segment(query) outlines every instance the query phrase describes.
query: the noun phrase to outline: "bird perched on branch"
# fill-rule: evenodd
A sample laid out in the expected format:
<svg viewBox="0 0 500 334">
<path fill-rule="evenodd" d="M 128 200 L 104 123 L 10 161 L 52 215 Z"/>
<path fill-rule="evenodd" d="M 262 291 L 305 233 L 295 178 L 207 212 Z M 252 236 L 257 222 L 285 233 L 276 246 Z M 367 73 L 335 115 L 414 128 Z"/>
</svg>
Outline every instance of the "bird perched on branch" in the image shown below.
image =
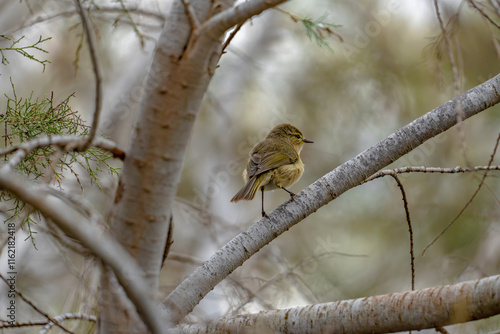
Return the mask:
<svg viewBox="0 0 500 334">
<path fill-rule="evenodd" d="M 264 209 L 264 191 L 280 188 L 288 192 L 293 200 L 295 194 L 286 188 L 290 186 L 300 179 L 304 170 L 304 165 L 299 155 L 302 149 L 303 143 L 313 143 L 313 141 L 304 138 L 301 132 L 295 127 L 289 124 L 280 124 L 271 130 L 265 139 L 255 145 L 250 152 L 250 157 L 246 168 L 243 172 L 243 177 L 246 184 L 231 200 L 231 202 L 237 202 L 241 200 L 252 200 L 259 189 L 262 191 L 262 217 L 267 216 Z"/>
</svg>

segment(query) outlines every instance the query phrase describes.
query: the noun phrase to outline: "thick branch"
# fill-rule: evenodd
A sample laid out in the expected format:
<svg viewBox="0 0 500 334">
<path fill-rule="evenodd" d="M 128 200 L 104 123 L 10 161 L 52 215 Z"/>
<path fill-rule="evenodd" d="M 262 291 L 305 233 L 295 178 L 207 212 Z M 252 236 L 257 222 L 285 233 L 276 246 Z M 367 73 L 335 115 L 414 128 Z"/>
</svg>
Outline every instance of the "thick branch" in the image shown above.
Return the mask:
<svg viewBox="0 0 500 334">
<path fill-rule="evenodd" d="M 58 135 L 54 136 L 50 136 L 40 137 L 27 142 L 21 143 L 20 145 L 9 147 L 0 151 L 0 156 L 6 155 L 15 152 L 13 156 L 9 158 L 8 164 L 10 168 L 14 168 L 27 156 L 34 150 L 40 148 L 54 145 L 60 147 L 65 151 L 72 151 L 77 150 L 82 143 L 87 141 L 90 137 L 87 136 Z M 115 157 L 123 160 L 125 157 L 125 152 L 117 146 L 117 144 L 110 140 L 100 137 L 96 137 L 91 144 L 94 146 L 110 153 Z"/>
<path fill-rule="evenodd" d="M 105 234 L 96 226 L 80 218 L 78 214 L 51 197 L 43 188 L 37 187 L 21 179 L 13 172 L 4 166 L 0 171 L 0 188 L 9 191 L 25 202 L 31 205 L 46 217 L 50 219 L 64 232 L 79 241 L 107 265 L 111 267 L 117 278 L 145 322 L 153 333 L 161 333 L 166 324 L 161 321 L 153 301 L 148 296 L 148 290 L 143 277 L 143 272 L 130 255 L 116 240 Z"/>
<path fill-rule="evenodd" d="M 269 218 L 262 218 L 228 243 L 186 279 L 164 300 L 164 308 L 174 322 L 179 321 L 191 311 L 207 293 L 245 261 L 267 244 L 299 222 L 348 190 L 362 183 L 365 179 L 430 139 L 455 125 L 457 121 L 455 105 L 459 102 L 464 120 L 500 102 L 500 74 L 492 79 L 451 100 L 400 129 L 382 141 L 336 168 L 296 195 L 293 201 L 287 201 L 269 214 Z"/>
<path fill-rule="evenodd" d="M 493 276 L 487 278 L 439 287 L 425 289 L 409 292 L 404 292 L 307 306 L 288 309 L 265 311 L 255 314 L 250 314 L 229 318 L 218 319 L 207 324 L 195 325 L 182 325 L 167 333 L 172 334 L 235 332 L 254 333 L 266 332 L 279 333 L 298 333 L 302 334 L 313 333 L 341 333 L 346 334 L 381 333 L 398 332 L 440 327 L 455 324 L 491 317 L 500 313 L 500 276 Z"/>
<path fill-rule="evenodd" d="M 172 4 L 164 27 L 158 41 L 154 57 L 144 85 L 144 90 L 139 107 L 137 118 L 115 197 L 115 203 L 109 220 L 111 233 L 137 260 L 144 272 L 144 277 L 148 283 L 148 297 L 153 298 L 158 291 L 159 276 L 172 215 L 172 207 L 180 179 L 181 169 L 190 135 L 205 92 L 216 67 L 216 62 L 219 58 L 222 41 L 215 39 L 203 38 L 204 43 L 195 49 L 199 51 L 195 55 L 191 45 L 196 43 L 184 4 L 181 0 L 175 0 Z M 100 299 L 101 316 L 104 320 L 99 323 L 99 332 L 144 332 L 140 327 L 130 329 L 138 324 L 137 317 L 126 303 L 115 302 L 121 300 L 121 292 L 110 287 L 110 292 L 117 298 Z M 191 0 L 190 4 L 191 12 L 200 22 L 205 22 L 211 13 L 212 2 L 203 0 Z M 222 2 L 226 6 L 231 5 L 235 0 Z"/>
<path fill-rule="evenodd" d="M 243 2 L 238 5 L 221 12 L 205 22 L 200 28 L 200 34 L 204 34 L 212 36 L 215 38 L 219 38 L 223 34 L 229 29 L 238 24 L 241 24 L 252 17 L 259 14 L 267 9 L 279 5 L 287 0 L 251 0 Z"/>
</svg>

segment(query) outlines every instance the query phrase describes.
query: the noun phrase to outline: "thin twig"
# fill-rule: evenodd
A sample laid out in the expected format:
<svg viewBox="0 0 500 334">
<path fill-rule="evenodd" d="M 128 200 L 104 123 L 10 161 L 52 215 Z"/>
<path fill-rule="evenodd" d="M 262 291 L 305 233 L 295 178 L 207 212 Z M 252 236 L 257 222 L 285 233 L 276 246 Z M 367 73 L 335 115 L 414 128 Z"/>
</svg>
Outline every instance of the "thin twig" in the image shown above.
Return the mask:
<svg viewBox="0 0 500 334">
<path fill-rule="evenodd" d="M 452 68 L 454 85 L 455 96 L 458 96 L 460 91 L 460 84 L 458 70 L 453 53 L 451 42 L 449 38 L 448 33 L 445 26 L 443 21 L 441 15 L 437 0 L 433 0 L 437 17 L 444 40 L 450 62 Z"/>
<path fill-rule="evenodd" d="M 410 247 L 411 267 L 411 283 L 412 291 L 415 290 L 415 263 L 414 250 L 413 233 L 408 203 L 405 191 L 403 185 L 396 174 L 392 174 L 391 176 L 394 178 L 402 194 L 402 200 L 403 200 L 406 217 L 406 220 L 408 225 L 410 241 Z"/>
<path fill-rule="evenodd" d="M 363 183 L 365 183 L 384 176 L 388 175 L 410 173 L 436 173 L 447 174 L 468 173 L 472 172 L 483 171 L 500 170 L 500 165 L 494 165 L 492 166 L 482 166 L 466 167 L 462 167 L 458 166 L 454 168 L 431 167 L 417 166 L 410 166 L 397 168 L 389 170 L 383 170 L 376 173 L 366 179 Z"/>
<path fill-rule="evenodd" d="M 449 334 L 449 332 L 443 327 L 437 327 L 435 328 L 436 332 L 438 332 L 444 334 Z"/>
<path fill-rule="evenodd" d="M 27 156 L 33 151 L 39 148 L 54 145 L 59 147 L 64 151 L 68 152 L 77 150 L 82 140 L 87 141 L 89 137 L 84 137 L 69 135 L 58 135 L 54 136 L 49 136 L 37 138 L 30 141 L 26 142 L 0 150 L 0 157 L 15 152 L 13 156 L 9 159 L 8 163 L 4 165 L 4 168 L 14 168 Z M 125 157 L 125 152 L 121 149 L 111 140 L 102 137 L 98 137 L 93 140 L 92 145 L 104 151 L 111 153 L 116 158 L 123 160 Z"/>
<path fill-rule="evenodd" d="M 498 1 L 499 0 L 489 0 L 490 3 L 494 9 L 498 16 L 500 16 L 500 5 Z"/>
<path fill-rule="evenodd" d="M 54 319 L 56 319 L 59 321 L 63 321 L 68 319 L 77 320 L 83 320 L 96 323 L 97 321 L 97 317 L 93 315 L 91 315 L 80 313 L 66 313 L 54 317 Z M 54 325 L 54 322 L 50 322 L 45 325 L 45 327 L 38 333 L 40 334 L 44 334 L 48 332 Z"/>
<path fill-rule="evenodd" d="M 96 135 L 99 122 L 102 104 L 102 100 L 101 93 L 102 90 L 101 85 L 101 75 L 97 61 L 96 46 L 95 40 L 90 28 L 90 24 L 89 19 L 86 12 L 82 5 L 80 0 L 75 0 L 76 5 L 79 10 L 79 14 L 81 18 L 82 23 L 87 39 L 93 72 L 95 77 L 95 104 L 92 124 L 87 140 L 83 142 L 83 145 L 79 149 L 84 152 L 90 145 Z"/>
<path fill-rule="evenodd" d="M 453 80 L 454 96 L 459 96 L 461 92 L 461 86 L 459 73 L 458 69 L 453 52 L 452 45 L 447 31 L 442 19 L 437 0 L 433 0 L 437 17 L 445 44 L 445 45 L 452 70 Z M 463 112 L 462 107 L 458 102 L 455 107 L 457 111 L 456 118 L 457 116 L 457 128 L 459 133 L 463 156 L 465 161 L 467 165 L 469 165 L 466 153 L 466 149 L 465 132 L 462 123 L 464 116 Z"/>
<path fill-rule="evenodd" d="M 470 199 L 458 214 L 448 225 L 430 244 L 426 246 L 422 253 L 423 256 L 426 251 L 440 236 L 446 232 L 451 226 L 461 215 L 472 201 L 484 184 L 484 180 L 486 177 L 488 172 L 494 170 L 500 170 L 500 166 L 496 165 L 495 166 L 491 165 L 499 142 L 500 136 L 499 136 L 493 153 L 488 166 L 463 167 L 447 168 L 435 167 L 413 166 L 403 167 L 390 170 L 383 170 L 376 173 L 366 179 L 363 183 L 365 183 L 387 175 L 393 176 L 398 174 L 419 172 L 424 173 L 438 173 L 447 174 L 464 173 L 480 171 L 485 171 L 485 172 L 479 185 L 475 192 Z"/>
<path fill-rule="evenodd" d="M 27 22 L 20 22 L 22 25 L 15 28 L 16 29 L 8 30 L 3 32 L 4 35 L 13 35 L 17 33 L 17 32 L 36 25 L 41 23 L 45 23 L 49 21 L 63 17 L 69 17 L 78 14 L 78 10 L 70 9 L 72 10 L 68 10 L 56 13 L 45 16 L 38 16 Z M 162 25 L 165 21 L 165 17 L 160 13 L 151 11 L 143 10 L 136 7 L 126 9 L 129 12 L 138 15 L 145 16 L 149 19 L 155 20 L 161 22 Z M 103 14 L 105 15 L 109 13 L 112 14 L 119 13 L 123 11 L 120 7 L 114 7 L 100 6 L 99 9 L 94 9 L 88 8 L 87 10 L 93 13 L 93 15 Z M 145 24 L 139 24 L 140 26 L 145 27 L 152 29 L 156 29 L 161 27 Z"/>
<path fill-rule="evenodd" d="M 500 25 L 497 23 L 480 8 L 473 0 L 469 0 L 469 2 L 472 6 L 474 8 L 488 21 L 498 29 L 500 29 Z"/>
<path fill-rule="evenodd" d="M 235 28 L 230 34 L 224 43 L 224 46 L 223 44 L 221 55 L 224 54 L 226 49 L 232 40 L 239 31 L 243 25 L 245 23 L 243 22 L 244 23 L 239 23 Z"/>
<path fill-rule="evenodd" d="M 170 219 L 169 224 L 164 252 L 162 260 L 161 268 L 159 269 L 163 268 L 164 265 L 167 258 L 169 254 L 170 250 L 171 247 L 174 242 L 173 237 L 173 230 L 174 226 L 173 221 L 173 216 L 171 216 Z"/>
<path fill-rule="evenodd" d="M 65 205 L 55 204 L 44 187 L 37 186 L 23 180 L 13 171 L 0 168 L 0 187 L 12 193 L 21 200 L 31 205 L 45 217 L 51 219 L 64 233 L 77 239 L 108 267 L 112 270 L 129 299 L 133 304 L 142 320 L 152 333 L 163 333 L 165 328 L 170 325 L 161 316 L 153 301 L 149 297 L 148 287 L 143 277 L 144 273 L 130 253 L 115 239 L 108 233 L 86 219 L 75 221 L 75 213 L 73 209 Z"/>
<path fill-rule="evenodd" d="M 469 200 L 452 221 L 433 239 L 432 242 L 427 245 L 422 252 L 422 256 L 424 255 L 428 248 L 432 246 L 454 223 L 462 214 L 472 202 L 481 189 L 488 174 L 488 169 L 483 175 L 479 185 Z M 492 154 L 487 167 L 491 166 L 493 161 L 500 142 L 500 134 L 499 134 Z"/>
<path fill-rule="evenodd" d="M 203 29 L 203 35 L 210 36 L 213 38 L 221 36 L 230 28 L 244 22 L 254 16 L 259 14 L 267 9 L 278 5 L 287 0 L 259 0 L 257 1 L 248 1 L 242 2 L 219 13 L 211 17 L 203 23 L 200 29 Z"/>
<path fill-rule="evenodd" d="M 77 211 L 88 218 L 92 223 L 98 225 L 104 229 L 107 227 L 106 223 L 104 219 L 88 202 L 85 198 L 79 198 L 70 192 L 61 191 L 51 187 L 48 187 L 47 189 L 49 193 L 58 198 L 66 202 L 72 206 Z"/>
<path fill-rule="evenodd" d="M 119 2 L 122 9 L 125 14 L 130 21 L 132 27 L 134 31 L 139 39 L 141 47 L 144 51 L 145 43 L 145 37 L 139 29 L 128 9 L 126 7 L 123 0 L 119 1 Z M 115 21 L 115 24 L 117 24 L 119 19 L 119 15 Z"/>
<path fill-rule="evenodd" d="M 45 326 L 40 332 L 39 334 L 48 333 L 46 332 L 56 324 L 49 320 L 50 321 L 37 321 L 21 322 L 17 322 L 12 325 L 6 324 L 1 324 L 0 329 L 10 329 L 15 328 L 28 327 Z M 54 317 L 55 320 L 61 321 L 70 319 L 73 320 L 83 320 L 91 322 L 97 322 L 97 316 L 80 313 L 66 313 Z"/>
<path fill-rule="evenodd" d="M 27 327 L 44 326 L 50 322 L 48 321 L 34 321 L 32 322 L 16 322 L 12 324 L 4 323 L 5 324 L 0 324 L 0 329 L 11 329 L 16 328 Z"/>
<path fill-rule="evenodd" d="M 12 289 L 14 290 L 17 296 L 18 296 L 25 302 L 29 305 L 36 311 L 45 317 L 56 325 L 64 331 L 70 334 L 75 334 L 74 332 L 70 331 L 67 329 L 54 318 L 49 315 L 36 306 L 35 304 L 28 299 L 18 290 L 10 284 L 4 276 L 0 274 L 0 278 Z"/>
<path fill-rule="evenodd" d="M 182 0 L 183 3 L 185 8 L 186 13 L 188 16 L 188 17 L 192 30 L 193 31 L 197 30 L 200 25 L 200 23 L 194 10 L 191 4 L 188 0 Z"/>
</svg>

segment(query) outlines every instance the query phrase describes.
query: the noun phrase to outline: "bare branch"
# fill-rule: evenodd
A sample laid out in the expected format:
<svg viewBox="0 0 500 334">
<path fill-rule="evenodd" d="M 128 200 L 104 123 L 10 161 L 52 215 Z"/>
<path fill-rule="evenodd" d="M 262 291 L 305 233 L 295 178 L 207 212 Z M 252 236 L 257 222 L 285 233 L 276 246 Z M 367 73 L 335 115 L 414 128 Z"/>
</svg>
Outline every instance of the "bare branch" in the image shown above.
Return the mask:
<svg viewBox="0 0 500 334">
<path fill-rule="evenodd" d="M 370 181 L 387 175 L 391 175 L 407 173 L 438 173 L 445 174 L 468 173 L 472 172 L 483 171 L 500 170 L 500 166 L 484 166 L 466 167 L 462 167 L 458 166 L 454 168 L 433 167 L 415 166 L 409 166 L 405 167 L 402 167 L 389 170 L 383 170 L 376 173 L 371 176 L 364 181 L 365 183 Z"/>
<path fill-rule="evenodd" d="M 496 0 L 489 0 L 490 3 L 494 9 L 497 15 L 500 16 L 500 3 Z"/>
<path fill-rule="evenodd" d="M 168 334 L 183 333 L 242 332 L 257 333 L 265 331 L 275 333 L 299 333 L 303 334 L 312 333 L 354 333 L 358 334 L 398 332 L 440 327 L 494 316 L 500 313 L 500 276 L 492 276 L 483 279 L 409 292 L 403 292 L 306 306 L 287 309 L 264 311 L 258 313 L 241 315 L 235 317 L 218 319 L 205 324 L 187 325 L 181 325 L 167 332 Z"/>
<path fill-rule="evenodd" d="M 174 226 L 173 222 L 173 218 L 172 215 L 169 222 L 169 226 L 167 234 L 166 242 L 163 255 L 161 267 L 163 267 L 167 258 L 169 254 L 170 250 L 171 247 L 174 242 L 173 238 Z"/>
<path fill-rule="evenodd" d="M 91 322 L 97 322 L 97 317 L 93 315 L 84 314 L 80 313 L 66 313 L 54 317 L 54 319 L 61 322 L 62 321 L 71 319 L 72 320 L 83 320 Z M 45 327 L 38 333 L 40 334 L 44 334 L 48 332 L 54 325 L 53 321 L 45 325 Z"/>
<path fill-rule="evenodd" d="M 102 100 L 101 93 L 102 90 L 101 85 L 101 75 L 97 60 L 96 47 L 94 36 L 91 31 L 90 27 L 90 23 L 84 8 L 82 5 L 80 0 L 75 0 L 76 5 L 79 10 L 79 14 L 81 18 L 82 23 L 87 39 L 93 72 L 95 77 L 95 104 L 92 123 L 89 134 L 87 140 L 83 144 L 80 149 L 83 151 L 87 149 L 95 137 L 96 135 L 99 122 L 102 104 Z"/>
<path fill-rule="evenodd" d="M 6 324 L 0 325 L 0 329 L 9 329 L 15 328 L 26 327 L 45 326 L 39 333 L 44 334 L 54 326 L 57 324 L 49 320 L 50 321 L 39 321 L 15 323 L 14 325 L 10 325 Z M 86 314 L 80 313 L 66 313 L 53 317 L 55 321 L 61 322 L 65 320 L 82 320 L 92 322 L 97 322 L 97 317 L 93 315 Z"/>
<path fill-rule="evenodd" d="M 449 229 L 462 214 L 472 202 L 481 189 L 488 174 L 488 170 L 486 170 L 481 179 L 480 183 L 471 197 L 457 215 L 427 246 L 426 246 L 422 252 L 422 256 L 424 255 L 428 248 L 432 246 L 445 232 Z M 500 135 L 498 135 L 496 143 L 494 149 L 489 162 L 488 167 L 490 167 L 493 161 L 497 151 L 500 141 Z"/>
<path fill-rule="evenodd" d="M 395 175 L 391 175 L 395 180 L 402 194 L 402 198 L 404 206 L 406 216 L 406 220 L 408 225 L 410 242 L 410 255 L 411 275 L 411 287 L 413 291 L 415 288 L 415 262 L 414 251 L 413 232 L 410 215 L 407 198 L 403 185 L 397 175 L 393 174 Z"/>
<path fill-rule="evenodd" d="M 4 35 L 11 35 L 21 30 L 34 26 L 38 24 L 47 22 L 58 18 L 67 17 L 78 15 L 78 10 L 72 9 L 59 12 L 44 16 L 40 15 L 35 17 L 31 20 L 26 22 L 19 22 L 23 24 L 22 25 L 13 29 L 3 32 Z M 147 17 L 159 21 L 162 25 L 165 20 L 165 17 L 161 13 L 144 10 L 137 7 L 127 7 L 127 12 Z M 92 12 L 93 15 L 104 14 L 109 14 L 122 13 L 123 9 L 119 7 L 114 7 L 100 6 L 99 9 L 94 9 L 88 8 L 85 10 Z M 154 26 L 149 28 L 161 28 Z M 140 26 L 144 26 L 144 24 L 140 24 Z"/>
<path fill-rule="evenodd" d="M 500 29 L 500 25 L 497 23 L 488 15 L 476 4 L 474 0 L 468 0 L 472 7 L 476 9 L 480 14 L 482 16 L 489 22 L 493 25 L 498 29 Z M 497 8 L 496 6 L 495 8 Z M 498 4 L 497 5 L 498 7 Z"/>
<path fill-rule="evenodd" d="M 13 169 L 27 156 L 33 151 L 39 148 L 54 145 L 59 147 L 66 152 L 79 150 L 83 142 L 87 142 L 90 138 L 87 136 L 83 137 L 79 136 L 63 135 L 57 135 L 55 136 L 49 136 L 37 138 L 31 141 L 23 143 L 19 145 L 6 148 L 0 151 L 0 156 L 2 156 L 15 152 L 15 153 L 9 160 L 6 166 Z M 123 160 L 125 157 L 125 152 L 117 146 L 117 144 L 110 140 L 102 137 L 96 137 L 93 141 L 92 145 L 112 154 L 116 158 Z"/>
<path fill-rule="evenodd" d="M 0 278 L 12 289 L 14 290 L 17 296 L 18 296 L 25 302 L 29 305 L 36 311 L 45 317 L 64 331 L 70 334 L 75 334 L 71 331 L 70 331 L 61 324 L 60 325 L 59 321 L 52 317 L 37 306 L 30 300 L 23 295 L 15 286 L 11 285 L 8 281 L 4 276 L 0 274 Z"/>
<path fill-rule="evenodd" d="M 239 23 L 230 34 L 223 44 L 221 55 L 224 54 L 226 49 L 232 40 L 240 30 L 244 23 Z"/>
<path fill-rule="evenodd" d="M 370 175 L 393 162 L 431 138 L 443 132 L 457 124 L 457 114 L 456 105 L 460 104 L 466 119 L 500 102 L 500 74 L 491 79 L 440 106 L 400 129 L 369 149 L 339 166 L 296 195 L 293 201 L 289 200 L 270 213 L 268 218 L 262 218 L 228 243 L 180 284 L 163 302 L 164 309 L 174 322 L 178 322 L 194 308 L 204 296 L 233 271 L 254 254 L 285 231 L 353 187 L 363 183 Z"/>
<path fill-rule="evenodd" d="M 279 5 L 287 0 L 248 0 L 217 14 L 202 24 L 200 28 L 200 34 L 206 34 L 214 38 L 218 38 L 229 29 L 237 24 L 241 24 L 253 16 L 257 15 L 267 9 Z"/>
<path fill-rule="evenodd" d="M 31 205 L 46 217 L 51 219 L 64 233 L 78 240 L 96 256 L 111 268 L 130 299 L 134 304 L 139 314 L 153 333 L 162 333 L 167 324 L 161 319 L 154 303 L 149 297 L 148 288 L 144 280 L 144 274 L 132 256 L 114 239 L 95 225 L 88 222 L 84 223 L 81 219 L 74 219 L 79 216 L 70 209 L 53 200 L 43 188 L 37 187 L 22 180 L 12 171 L 3 167 L 0 171 L 0 187 L 9 191 L 25 202 Z"/>
<path fill-rule="evenodd" d="M 450 31 L 447 30 L 443 22 L 437 0 L 434 0 L 434 5 L 436 14 L 444 41 L 450 63 L 452 69 L 453 79 L 454 96 L 458 96 L 461 91 L 461 83 L 458 69 L 453 52 L 452 43 L 450 39 L 451 30 L 453 27 L 450 28 Z M 457 111 L 457 115 L 458 131 L 460 136 L 460 140 L 463 156 L 465 161 L 468 161 L 466 153 L 465 131 L 462 126 L 461 123 L 464 118 L 462 113 L 460 104 L 456 104 Z M 458 14 L 456 14 L 455 19 L 458 19 Z"/>
<path fill-rule="evenodd" d="M 453 54 L 452 44 L 449 37 L 449 34 L 444 24 L 440 11 L 437 0 L 433 1 L 437 18 L 439 23 L 442 35 L 444 39 L 445 45 L 448 53 L 448 57 L 452 68 L 454 87 L 455 96 L 458 96 L 460 89 L 460 81 L 458 72 L 458 68 L 456 64 L 454 55 Z"/>
</svg>

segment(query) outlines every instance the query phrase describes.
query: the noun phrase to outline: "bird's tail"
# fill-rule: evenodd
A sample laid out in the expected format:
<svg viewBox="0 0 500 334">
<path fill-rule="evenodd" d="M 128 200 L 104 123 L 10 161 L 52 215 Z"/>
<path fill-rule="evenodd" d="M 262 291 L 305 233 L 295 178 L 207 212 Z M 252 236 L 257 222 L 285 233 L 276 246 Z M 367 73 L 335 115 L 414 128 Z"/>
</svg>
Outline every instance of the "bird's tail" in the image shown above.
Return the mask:
<svg viewBox="0 0 500 334">
<path fill-rule="evenodd" d="M 231 199 L 231 202 L 237 202 L 241 200 L 252 200 L 255 196 L 260 187 L 262 182 L 262 178 L 253 177 L 248 180 L 248 181 L 244 187 Z"/>
</svg>

